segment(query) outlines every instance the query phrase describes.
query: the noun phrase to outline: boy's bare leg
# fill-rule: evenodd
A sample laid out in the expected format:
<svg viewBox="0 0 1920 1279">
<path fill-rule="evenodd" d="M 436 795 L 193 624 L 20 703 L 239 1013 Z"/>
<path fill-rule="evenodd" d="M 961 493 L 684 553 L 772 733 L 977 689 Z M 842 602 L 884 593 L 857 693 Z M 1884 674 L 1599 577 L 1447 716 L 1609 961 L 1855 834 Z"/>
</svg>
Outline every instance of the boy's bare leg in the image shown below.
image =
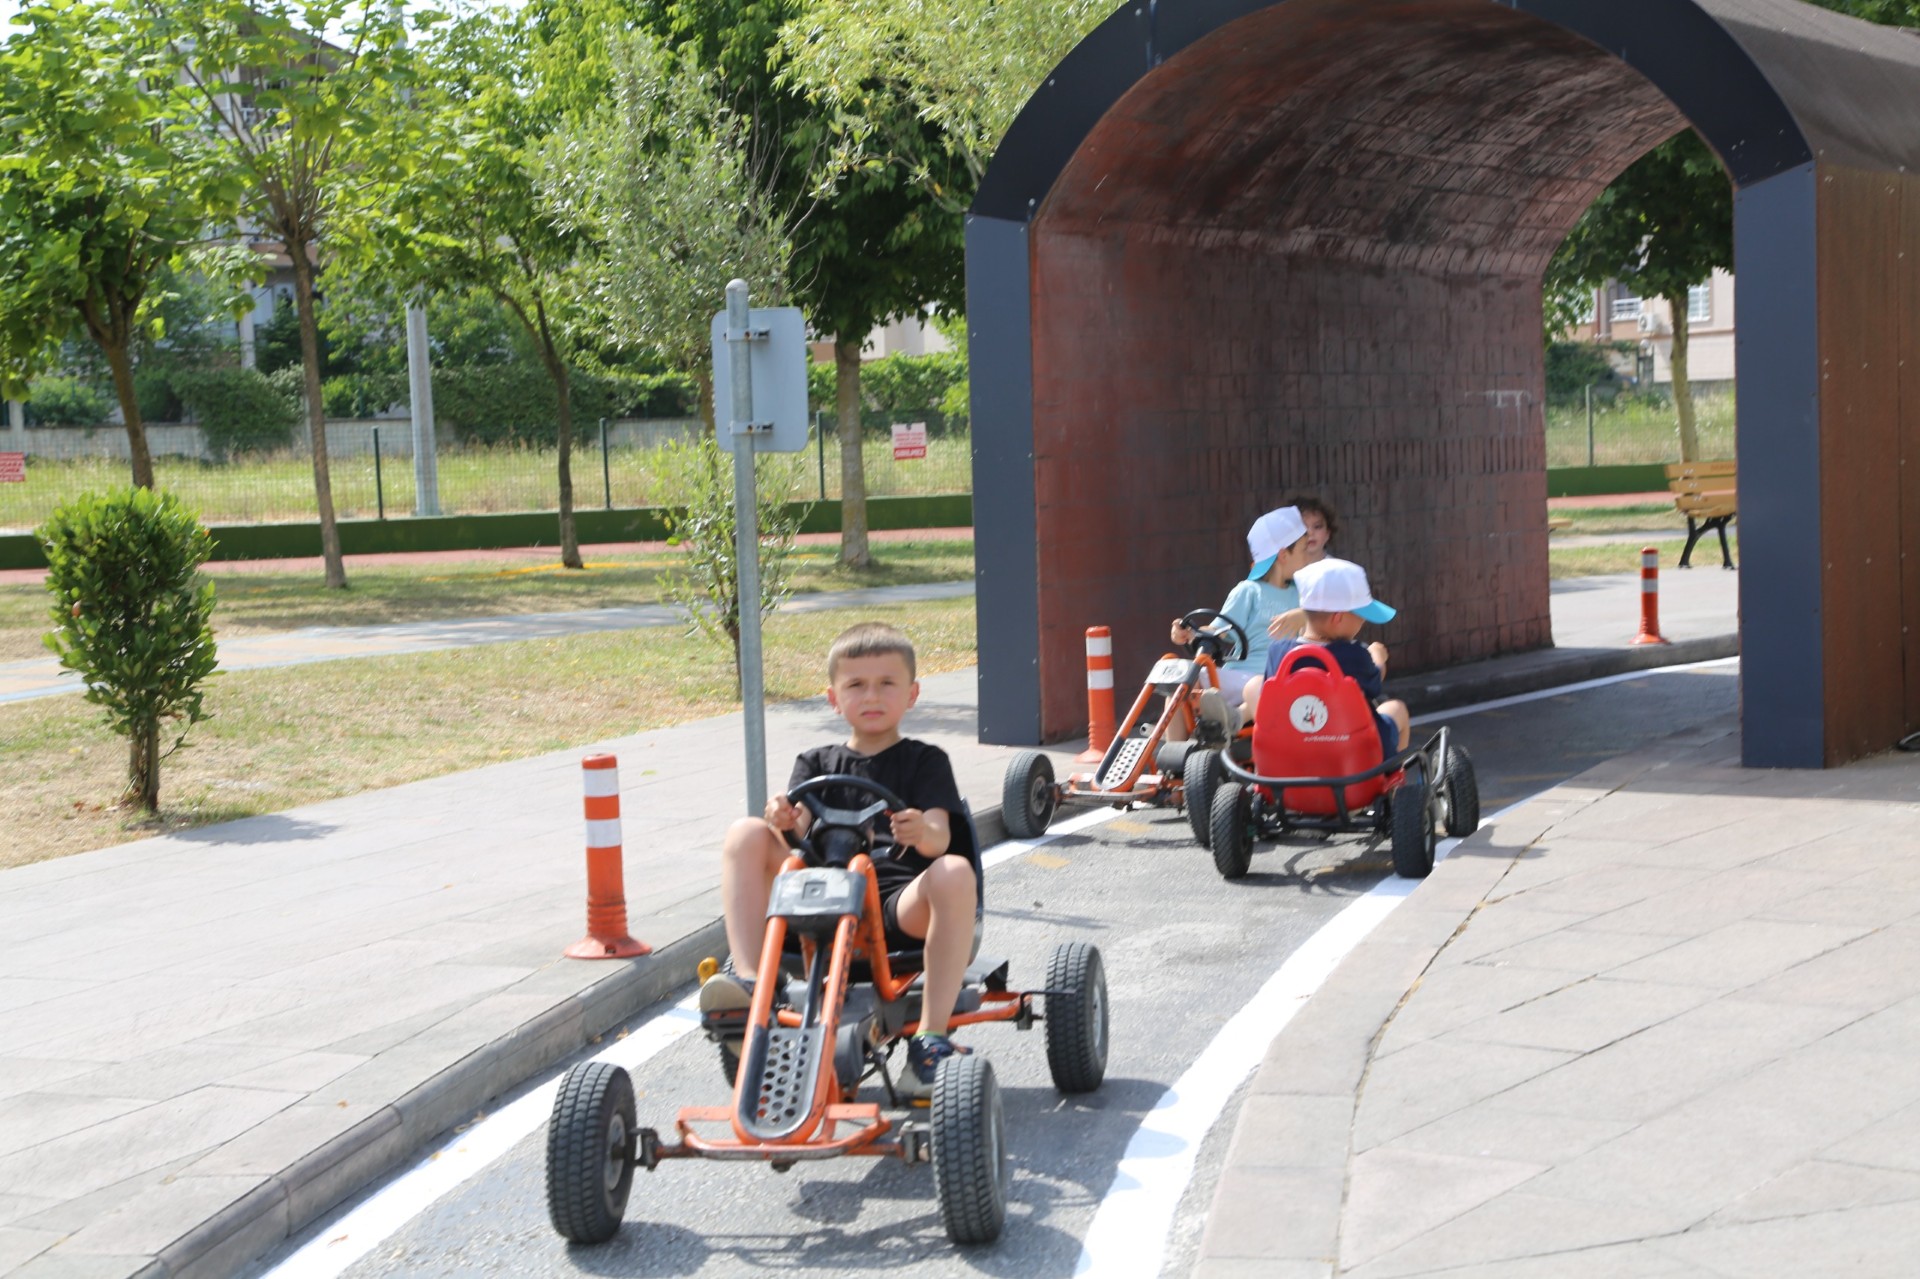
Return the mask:
<svg viewBox="0 0 1920 1279">
<path fill-rule="evenodd" d="M 723 841 L 721 890 L 727 938 L 736 974 L 751 978 L 758 970 L 772 883 L 790 851 L 784 840 L 766 821 L 756 818 L 740 818 L 730 826 Z"/>
<path fill-rule="evenodd" d="M 902 891 L 894 912 L 902 929 L 925 940 L 921 1033 L 946 1035 L 949 1021 L 970 956 L 978 894 L 972 865 L 962 856 L 942 856 Z"/>
<path fill-rule="evenodd" d="M 1260 693 L 1264 683 L 1264 677 L 1250 677 L 1243 687 L 1241 706 L 1241 725 L 1253 722 Z"/>
<path fill-rule="evenodd" d="M 1399 736 L 1399 749 L 1403 750 L 1408 747 L 1410 740 L 1410 714 L 1406 705 L 1397 699 L 1380 702 L 1377 709 L 1380 713 L 1385 715 L 1397 725 Z"/>
</svg>

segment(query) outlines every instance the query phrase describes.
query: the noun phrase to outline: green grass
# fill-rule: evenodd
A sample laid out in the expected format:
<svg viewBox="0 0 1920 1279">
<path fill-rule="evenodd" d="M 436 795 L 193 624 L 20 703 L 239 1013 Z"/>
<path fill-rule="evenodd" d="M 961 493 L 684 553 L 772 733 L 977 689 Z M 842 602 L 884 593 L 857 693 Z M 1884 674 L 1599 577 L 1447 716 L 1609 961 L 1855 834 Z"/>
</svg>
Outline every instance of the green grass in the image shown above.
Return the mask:
<svg viewBox="0 0 1920 1279">
<path fill-rule="evenodd" d="M 1556 579 L 1629 572 L 1639 569 L 1642 548 L 1636 541 L 1581 547 L 1549 546 L 1550 577 Z M 1693 564 L 1719 564 L 1719 548 L 1717 539 L 1704 539 L 1695 547 Z M 1676 564 L 1683 543 L 1666 543 L 1661 548 L 1662 566 L 1670 568 Z M 1735 562 L 1739 562 L 1738 534 L 1730 530 L 1728 540 Z"/>
<path fill-rule="evenodd" d="M 414 656 L 372 658 L 225 674 L 208 684 L 210 720 L 195 727 L 185 748 L 163 764 L 160 819 L 134 820 L 112 806 L 125 782 L 126 743 L 105 729 L 98 710 L 74 696 L 0 705 L 0 811 L 7 814 L 0 866 L 20 864 L 454 772 L 738 710 L 728 653 L 673 629 L 659 628 L 451 650 Z M 824 654 L 834 634 L 856 619 L 890 620 L 913 635 L 923 675 L 963 668 L 975 661 L 973 600 L 960 600 L 771 617 L 764 633 L 767 696 L 780 701 L 817 695 L 825 685 Z"/>
<path fill-rule="evenodd" d="M 1679 460 L 1678 420 L 1673 408 L 1633 401 L 1617 409 L 1596 407 L 1592 463 L 1599 465 L 1672 462 Z M 1584 405 L 1564 406 L 1550 405 L 1545 412 L 1547 467 L 1583 466 L 1588 464 L 1587 419 Z M 1735 458 L 1736 399 L 1730 392 L 1696 396 L 1696 430 L 1702 459 Z"/>
<path fill-rule="evenodd" d="M 464 561 L 352 568 L 347 591 L 328 591 L 315 570 L 256 571 L 217 563 L 207 566 L 218 592 L 214 620 L 217 636 L 234 636 L 318 626 L 360 625 L 610 607 L 659 602 L 665 598 L 660 576 L 680 559 L 677 551 L 598 554 L 584 547 L 585 571 L 566 571 L 552 561 L 520 567 L 503 567 L 498 561 Z M 963 580 L 973 574 L 972 540 L 874 541 L 875 567 L 857 572 L 840 566 L 834 545 L 796 546 L 794 593 Z M 47 626 L 48 596 L 40 583 L 0 583 L 0 662 L 46 655 L 40 638 Z"/>
<path fill-rule="evenodd" d="M 156 485 L 179 495 L 209 524 L 292 522 L 316 520 L 312 464 L 306 456 L 286 452 L 212 464 L 172 456 L 154 459 Z M 437 460 L 442 512 L 451 515 L 556 510 L 558 505 L 557 450 L 504 446 L 443 451 Z M 26 483 L 0 485 L 0 532 L 31 530 L 60 503 L 84 491 L 128 484 L 126 462 L 107 458 L 29 459 Z M 894 462 L 889 440 L 869 440 L 863 451 L 869 496 L 970 492 L 972 483 L 969 437 L 963 433 L 930 439 L 926 459 Z M 572 465 L 576 510 L 605 507 L 609 490 L 615 508 L 668 505 L 676 496 L 663 484 L 656 449 L 610 449 L 604 482 L 600 453 L 593 448 L 575 452 Z M 329 478 L 339 518 L 372 518 L 378 513 L 381 493 L 389 515 L 412 513 L 415 499 L 411 459 L 389 456 L 382 466 L 378 489 L 372 454 L 331 458 Z M 793 459 L 798 478 L 796 499 L 823 497 L 819 456 L 811 449 Z M 841 496 L 838 445 L 829 439 L 825 464 L 825 498 Z"/>
</svg>

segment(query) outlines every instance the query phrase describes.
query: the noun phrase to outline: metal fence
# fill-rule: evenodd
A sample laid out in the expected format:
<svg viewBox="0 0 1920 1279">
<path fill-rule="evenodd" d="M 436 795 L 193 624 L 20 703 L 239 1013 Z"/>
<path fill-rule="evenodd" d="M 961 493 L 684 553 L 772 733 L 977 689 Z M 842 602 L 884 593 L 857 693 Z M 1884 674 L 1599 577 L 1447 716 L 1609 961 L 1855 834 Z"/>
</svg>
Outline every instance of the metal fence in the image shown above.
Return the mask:
<svg viewBox="0 0 1920 1279">
<path fill-rule="evenodd" d="M 317 519 L 311 458 L 301 450 L 215 461 L 199 455 L 198 432 L 172 427 L 155 443 L 176 451 L 154 454 L 155 484 L 182 497 L 209 524 L 307 522 Z M 0 484 L 0 533 L 28 532 L 64 501 L 83 492 L 121 486 L 129 482 L 124 434 L 112 427 L 93 431 L 30 431 L 22 437 L 0 430 L 0 453 L 26 446 L 25 481 Z M 673 505 L 676 499 L 660 467 L 660 446 L 669 439 L 690 438 L 700 428 L 693 422 L 609 422 L 585 424 L 571 464 L 576 509 Z M 558 508 L 557 450 L 548 447 L 442 447 L 435 452 L 442 515 L 551 511 Z M 401 518 L 414 514 L 415 490 L 408 423 L 397 421 L 328 423 L 331 493 L 339 518 Z M 971 492 L 970 438 L 962 430 L 928 439 L 925 457 L 895 461 L 890 438 L 868 438 L 864 449 L 865 483 L 871 497 Z M 813 430 L 806 455 L 794 459 L 799 475 L 796 498 L 837 499 L 841 494 L 840 446 L 829 421 L 824 440 Z"/>
<path fill-rule="evenodd" d="M 1585 404 L 1565 406 L 1549 405 L 1546 410 L 1546 465 L 1551 468 L 1675 462 L 1680 460 L 1677 418 L 1671 404 L 1642 400 L 1612 404 L 1595 403 L 1590 412 Z M 1702 460 L 1735 458 L 1736 401 L 1731 393 L 1696 396 L 1696 428 Z"/>
</svg>

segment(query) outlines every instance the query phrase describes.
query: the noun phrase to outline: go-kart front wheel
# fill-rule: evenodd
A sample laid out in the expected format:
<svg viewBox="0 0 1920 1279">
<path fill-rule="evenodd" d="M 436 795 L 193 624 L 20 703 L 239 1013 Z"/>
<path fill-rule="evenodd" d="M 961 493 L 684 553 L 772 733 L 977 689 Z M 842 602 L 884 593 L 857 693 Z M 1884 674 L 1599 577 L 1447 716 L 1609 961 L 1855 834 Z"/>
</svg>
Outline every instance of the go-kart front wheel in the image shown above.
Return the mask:
<svg viewBox="0 0 1920 1279">
<path fill-rule="evenodd" d="M 1462 838 L 1472 835 L 1478 828 L 1480 821 L 1480 801 L 1473 761 L 1464 748 L 1450 743 L 1445 754 L 1443 795 L 1446 815 L 1444 826 L 1446 835 Z"/>
<path fill-rule="evenodd" d="M 991 1064 L 982 1057 L 955 1055 L 940 1063 L 933 1087 L 930 1118 L 931 1158 L 940 1216 L 950 1238 L 957 1244 L 989 1244 L 1000 1237 L 1005 1223 L 1009 1181 L 1002 1104 Z"/>
<path fill-rule="evenodd" d="M 1214 793 L 1209 813 L 1210 845 L 1216 868 L 1225 879 L 1234 880 L 1246 875 L 1250 867 L 1252 848 L 1251 792 L 1239 782 L 1227 782 Z"/>
<path fill-rule="evenodd" d="M 547 1148 L 547 1193 L 550 1218 L 557 1232 L 572 1243 L 599 1244 L 611 1239 L 619 1230 L 632 1186 L 636 1129 L 634 1092 L 627 1070 L 609 1063 L 590 1061 L 573 1067 L 562 1081 L 550 1119 Z"/>
<path fill-rule="evenodd" d="M 1392 793 L 1390 808 L 1392 857 L 1395 873 L 1406 878 L 1424 878 L 1432 871 L 1434 852 L 1434 832 L 1432 808 L 1424 779 L 1409 771 L 1402 782 Z"/>
<path fill-rule="evenodd" d="M 1048 1060 L 1055 1086 L 1064 1094 L 1086 1093 L 1099 1087 L 1103 1080 L 1108 1058 L 1109 1024 L 1107 992 L 1103 961 L 1097 947 L 1080 941 L 1056 946 L 1047 969 L 1044 1023 Z"/>
<path fill-rule="evenodd" d="M 1034 838 L 1044 834 L 1058 806 L 1052 762 L 1043 752 L 1023 750 L 1010 761 L 1003 782 L 1002 816 L 1009 835 L 1019 839 Z"/>
<path fill-rule="evenodd" d="M 1210 818 L 1212 798 L 1225 774 L 1219 751 L 1195 749 L 1188 754 L 1184 766 L 1182 784 L 1182 796 L 1191 831 L 1202 849 L 1211 846 Z"/>
</svg>

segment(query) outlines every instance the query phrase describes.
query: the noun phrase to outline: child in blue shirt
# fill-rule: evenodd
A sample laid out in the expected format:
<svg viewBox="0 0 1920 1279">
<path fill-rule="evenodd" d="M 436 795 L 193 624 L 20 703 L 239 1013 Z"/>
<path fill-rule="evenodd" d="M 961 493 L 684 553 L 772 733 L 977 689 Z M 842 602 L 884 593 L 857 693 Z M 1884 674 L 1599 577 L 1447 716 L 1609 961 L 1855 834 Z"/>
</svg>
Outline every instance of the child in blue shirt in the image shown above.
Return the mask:
<svg viewBox="0 0 1920 1279">
<path fill-rule="evenodd" d="M 1248 652 L 1220 666 L 1221 693 L 1229 705 L 1241 704 L 1241 722 L 1252 720 L 1255 701 L 1246 693 L 1250 684 L 1256 695 L 1273 636 L 1296 633 L 1304 623 L 1294 582 L 1295 573 L 1308 562 L 1308 530 L 1297 507 L 1287 506 L 1268 512 L 1256 521 L 1246 534 L 1252 566 L 1246 578 L 1233 588 L 1219 612 L 1237 623 L 1246 636 Z M 1191 644 L 1195 633 L 1176 618 L 1169 633 L 1174 644 Z"/>
<path fill-rule="evenodd" d="M 1377 641 L 1362 647 L 1356 638 L 1366 622 L 1384 623 L 1396 616 L 1396 609 L 1374 599 L 1363 567 L 1348 561 L 1329 557 L 1301 568 L 1294 578 L 1306 624 L 1299 639 L 1282 639 L 1269 648 L 1264 678 L 1274 677 L 1287 653 L 1302 644 L 1317 644 L 1326 648 L 1339 667 L 1356 681 L 1374 710 L 1385 758 L 1407 747 L 1410 740 L 1410 714 L 1405 704 L 1397 699 L 1381 700 L 1389 651 Z M 1255 681 L 1252 695 L 1256 697 L 1262 681 Z"/>
</svg>

